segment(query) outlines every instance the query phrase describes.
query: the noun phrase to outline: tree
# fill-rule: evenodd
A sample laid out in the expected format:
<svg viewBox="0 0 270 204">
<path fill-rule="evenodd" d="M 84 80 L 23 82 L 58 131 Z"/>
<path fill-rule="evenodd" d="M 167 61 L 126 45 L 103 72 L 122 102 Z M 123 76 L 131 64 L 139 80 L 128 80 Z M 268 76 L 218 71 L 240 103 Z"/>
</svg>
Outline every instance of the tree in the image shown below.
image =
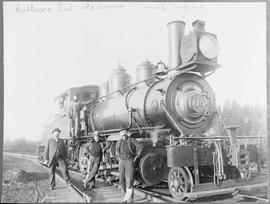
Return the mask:
<svg viewBox="0 0 270 204">
<path fill-rule="evenodd" d="M 246 106 L 241 106 L 235 101 L 229 102 L 231 101 L 226 101 L 223 106 L 222 108 L 217 106 L 217 110 L 219 114 L 219 121 L 217 118 L 214 122 L 213 127 L 215 133 L 218 134 L 222 135 L 226 135 L 226 131 L 224 130 L 224 126 L 233 125 L 239 126 L 240 127 L 237 132 L 237 135 L 241 136 L 246 135 L 244 136 L 255 135 L 266 135 L 267 131 L 266 116 L 266 108 L 262 106 L 255 105 L 251 106 L 245 105 Z"/>
</svg>

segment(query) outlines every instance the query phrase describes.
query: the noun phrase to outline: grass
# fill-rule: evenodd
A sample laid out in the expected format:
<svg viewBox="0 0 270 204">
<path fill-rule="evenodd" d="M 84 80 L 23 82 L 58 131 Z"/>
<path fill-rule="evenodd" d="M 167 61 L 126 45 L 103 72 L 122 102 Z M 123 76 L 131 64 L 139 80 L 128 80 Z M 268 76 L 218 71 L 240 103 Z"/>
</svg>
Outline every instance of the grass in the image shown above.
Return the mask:
<svg viewBox="0 0 270 204">
<path fill-rule="evenodd" d="M 41 143 L 39 142 L 28 141 L 23 139 L 19 139 L 12 142 L 9 142 L 4 144 L 4 150 L 5 152 L 9 152 L 25 154 L 37 155 L 38 153 L 38 145 Z"/>
<path fill-rule="evenodd" d="M 49 173 L 44 169 L 27 160 L 19 159 L 7 156 L 4 156 L 3 161 L 3 173 L 2 196 L 2 203 L 15 203 L 19 202 L 26 203 L 34 203 L 39 202 L 48 194 L 49 188 Z M 24 170 L 27 174 L 27 179 L 25 179 L 21 182 L 9 182 L 14 174 L 11 173 L 19 170 Z"/>
</svg>

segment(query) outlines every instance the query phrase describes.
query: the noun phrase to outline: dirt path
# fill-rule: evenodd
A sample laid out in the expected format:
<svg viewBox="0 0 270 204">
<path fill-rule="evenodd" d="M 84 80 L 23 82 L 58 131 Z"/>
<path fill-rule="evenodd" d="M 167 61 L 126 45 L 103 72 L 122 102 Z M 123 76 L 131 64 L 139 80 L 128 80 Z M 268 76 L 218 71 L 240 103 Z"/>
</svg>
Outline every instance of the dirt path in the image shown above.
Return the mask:
<svg viewBox="0 0 270 204">
<path fill-rule="evenodd" d="M 49 191 L 49 174 L 47 170 L 42 167 L 35 164 L 33 162 L 22 159 L 15 158 L 10 156 L 4 155 L 3 158 L 3 174 L 2 197 L 2 203 L 10 203 L 21 202 L 26 203 L 41 202 L 47 195 Z M 18 172 L 20 173 L 20 177 L 18 177 Z"/>
</svg>

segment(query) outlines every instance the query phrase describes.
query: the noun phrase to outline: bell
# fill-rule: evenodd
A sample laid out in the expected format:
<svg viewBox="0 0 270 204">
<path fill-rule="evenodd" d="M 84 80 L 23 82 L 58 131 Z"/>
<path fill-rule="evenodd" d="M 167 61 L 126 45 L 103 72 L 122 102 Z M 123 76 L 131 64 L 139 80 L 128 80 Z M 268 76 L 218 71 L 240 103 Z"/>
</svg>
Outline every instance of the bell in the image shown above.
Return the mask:
<svg viewBox="0 0 270 204">
<path fill-rule="evenodd" d="M 163 76 L 167 74 L 167 69 L 168 69 L 164 63 L 160 61 L 159 63 L 158 61 L 158 65 L 157 63 L 155 74 L 158 76 Z"/>
</svg>

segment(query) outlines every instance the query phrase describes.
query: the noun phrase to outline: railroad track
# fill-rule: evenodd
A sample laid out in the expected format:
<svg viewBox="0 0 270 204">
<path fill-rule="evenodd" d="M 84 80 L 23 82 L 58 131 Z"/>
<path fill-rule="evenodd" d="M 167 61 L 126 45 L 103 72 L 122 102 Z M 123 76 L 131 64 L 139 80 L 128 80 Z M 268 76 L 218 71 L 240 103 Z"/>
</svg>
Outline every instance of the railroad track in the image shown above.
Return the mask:
<svg viewBox="0 0 270 204">
<path fill-rule="evenodd" d="M 112 182 L 112 184 L 105 184 L 104 180 L 99 178 L 96 179 L 97 186 L 93 189 L 89 190 L 85 190 L 83 186 L 82 177 L 80 172 L 73 170 L 69 169 L 72 184 L 71 186 L 77 194 L 79 194 L 85 202 L 89 203 L 90 202 L 121 202 L 121 194 L 118 188 L 119 184 L 116 182 Z M 180 202 L 182 201 L 177 201 L 172 197 L 171 197 L 167 189 L 162 190 L 141 188 L 137 186 L 134 190 L 134 202 Z M 267 201 L 266 199 L 256 196 L 243 194 L 239 193 L 235 193 L 234 195 L 225 195 L 221 196 L 223 201 L 224 198 L 230 201 L 239 201 L 240 198 L 257 200 L 258 201 Z M 49 168 L 45 164 L 37 160 L 37 156 L 23 154 L 11 153 L 7 153 L 9 155 L 29 160 L 36 163 L 36 164 L 41 165 L 46 168 Z M 210 202 L 214 201 L 215 203 L 216 198 L 211 199 L 207 198 L 203 198 L 198 200 L 203 202 L 206 201 Z M 58 169 L 56 173 L 62 178 Z"/>
<path fill-rule="evenodd" d="M 77 189 L 90 197 L 91 197 L 96 193 L 100 193 L 104 194 L 105 197 L 108 192 L 108 196 L 105 201 L 97 199 L 92 201 L 97 202 L 113 202 L 113 201 L 117 202 L 121 202 L 121 199 L 114 200 L 114 198 L 110 198 L 110 194 L 113 192 L 121 197 L 120 191 L 118 190 L 119 188 L 119 183 L 117 182 L 111 182 L 111 184 L 103 184 L 105 183 L 104 179 L 98 178 L 96 178 L 96 181 L 99 182 L 98 187 L 90 190 L 85 190 L 83 186 L 82 185 L 82 180 L 77 178 L 82 178 L 81 177 L 81 173 L 79 171 L 71 170 L 70 169 L 70 174 L 77 177 L 76 181 L 74 182 L 80 182 L 75 184 Z M 141 188 L 136 187 L 134 190 L 134 198 L 135 196 L 134 202 L 176 202 L 172 197 L 164 195 L 162 195 L 156 192 L 150 190 L 146 190 Z"/>
<path fill-rule="evenodd" d="M 105 200 L 99 200 L 97 199 L 102 197 L 107 200 L 109 201 L 107 202 L 121 202 L 121 194 L 119 190 L 118 189 L 118 183 L 113 181 L 111 185 L 106 184 L 105 186 L 103 180 L 97 178 L 96 180 L 99 186 L 96 188 L 89 190 L 85 190 L 83 186 L 80 172 L 73 170 L 69 169 L 69 171 L 72 183 L 71 186 L 75 192 L 76 192 L 82 197 L 85 202 L 94 202 L 98 201 L 101 202 Z M 137 197 L 134 202 L 174 202 L 173 198 L 168 196 L 158 194 L 158 193 L 148 190 L 141 189 L 139 188 L 135 188 L 134 191 L 134 197 Z M 48 169 L 48 168 L 45 164 L 40 161 L 38 161 L 38 156 L 16 153 L 7 153 L 5 152 L 6 155 L 24 159 L 31 161 Z M 109 195 L 108 196 L 105 194 L 112 194 L 118 195 L 118 199 L 116 200 L 111 199 Z M 56 174 L 62 179 L 63 179 L 59 170 L 60 169 L 57 169 Z M 92 197 L 98 197 L 96 200 Z M 97 194 L 103 194 L 105 195 L 99 195 L 97 196 Z"/>
</svg>

